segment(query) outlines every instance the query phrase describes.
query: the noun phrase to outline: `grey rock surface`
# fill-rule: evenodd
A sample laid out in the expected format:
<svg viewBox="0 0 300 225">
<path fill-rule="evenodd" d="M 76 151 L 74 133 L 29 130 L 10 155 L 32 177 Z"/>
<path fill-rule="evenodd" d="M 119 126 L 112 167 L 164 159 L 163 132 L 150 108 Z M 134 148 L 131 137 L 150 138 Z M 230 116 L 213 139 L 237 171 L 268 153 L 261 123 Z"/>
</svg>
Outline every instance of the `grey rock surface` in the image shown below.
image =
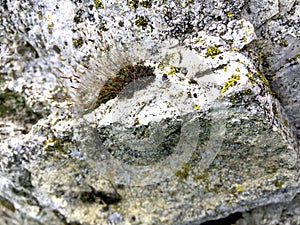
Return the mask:
<svg viewBox="0 0 300 225">
<path fill-rule="evenodd" d="M 267 224 L 299 224 L 299 142 L 300 138 L 299 75 L 299 28 L 300 2 L 295 0 L 259 1 L 134 1 L 56 1 L 10 1 L 0 3 L 0 144 L 0 224 L 199 224 L 224 218 L 237 213 L 240 217 L 229 223 L 238 225 Z"/>
</svg>

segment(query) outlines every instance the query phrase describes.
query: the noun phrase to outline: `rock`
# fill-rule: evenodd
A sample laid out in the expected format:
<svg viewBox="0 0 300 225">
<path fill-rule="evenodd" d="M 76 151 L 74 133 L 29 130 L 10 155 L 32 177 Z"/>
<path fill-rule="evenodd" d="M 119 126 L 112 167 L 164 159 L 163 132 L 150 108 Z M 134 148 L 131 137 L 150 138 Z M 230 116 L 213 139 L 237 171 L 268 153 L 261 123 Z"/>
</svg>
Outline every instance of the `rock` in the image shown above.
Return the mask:
<svg viewBox="0 0 300 225">
<path fill-rule="evenodd" d="M 1 116 L 0 179 L 0 224 L 205 224 L 217 220 L 233 224 L 271 224 L 279 221 L 285 224 L 298 222 L 299 194 L 298 170 L 299 114 L 298 56 L 297 15 L 299 4 L 295 1 L 260 2 L 184 1 L 173 2 L 153 1 L 89 1 L 46 1 L 6 1 L 0 8 L 1 47 L 1 102 L 6 110 Z M 278 30 L 284 31 L 278 37 Z"/>
</svg>

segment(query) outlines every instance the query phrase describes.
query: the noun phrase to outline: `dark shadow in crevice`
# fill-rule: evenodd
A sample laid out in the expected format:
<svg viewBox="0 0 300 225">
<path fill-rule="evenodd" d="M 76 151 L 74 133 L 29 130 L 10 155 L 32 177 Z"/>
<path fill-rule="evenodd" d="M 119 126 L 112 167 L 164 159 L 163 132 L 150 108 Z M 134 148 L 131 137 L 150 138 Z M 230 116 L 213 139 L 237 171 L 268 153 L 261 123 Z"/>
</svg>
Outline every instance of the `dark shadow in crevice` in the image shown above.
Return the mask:
<svg viewBox="0 0 300 225">
<path fill-rule="evenodd" d="M 230 225 L 235 224 L 235 222 L 242 218 L 243 218 L 242 214 L 241 212 L 237 212 L 232 214 L 231 214 L 228 216 L 227 217 L 216 220 L 207 221 L 199 225 Z"/>
</svg>

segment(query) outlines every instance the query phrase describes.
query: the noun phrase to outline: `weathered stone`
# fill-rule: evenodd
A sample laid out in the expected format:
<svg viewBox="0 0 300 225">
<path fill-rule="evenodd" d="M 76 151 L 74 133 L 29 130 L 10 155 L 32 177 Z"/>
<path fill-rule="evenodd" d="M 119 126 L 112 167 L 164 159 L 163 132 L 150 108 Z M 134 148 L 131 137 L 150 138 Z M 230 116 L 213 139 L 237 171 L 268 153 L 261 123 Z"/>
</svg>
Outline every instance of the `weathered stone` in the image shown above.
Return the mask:
<svg viewBox="0 0 300 225">
<path fill-rule="evenodd" d="M 208 1 L 87 1 L 5 1 L 0 7 L 0 62 L 2 106 L 5 110 L 1 117 L 1 133 L 0 164 L 0 224 L 199 224 L 238 213 L 244 217 L 235 219 L 236 224 L 272 224 L 275 220 L 286 224 L 298 221 L 299 199 L 298 165 L 299 117 L 298 39 L 299 5 L 296 1 Z"/>
</svg>

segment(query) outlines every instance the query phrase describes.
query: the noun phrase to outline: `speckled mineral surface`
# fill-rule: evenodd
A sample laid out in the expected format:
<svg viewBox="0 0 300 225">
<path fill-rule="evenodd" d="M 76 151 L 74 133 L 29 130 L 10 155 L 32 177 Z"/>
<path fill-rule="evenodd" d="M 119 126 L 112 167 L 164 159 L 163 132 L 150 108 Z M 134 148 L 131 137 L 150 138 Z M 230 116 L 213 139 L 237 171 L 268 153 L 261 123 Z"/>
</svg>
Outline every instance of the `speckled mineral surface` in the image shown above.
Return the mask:
<svg viewBox="0 0 300 225">
<path fill-rule="evenodd" d="M 299 146 L 300 134 L 299 79 L 300 21 L 300 3 L 296 0 L 256 1 L 195 0 L 191 1 L 113 0 L 19 1 L 8 0 L 0 3 L 0 190 L 0 224 L 14 225 L 23 224 L 81 224 L 87 225 L 110 224 L 171 224 L 209 224 L 215 222 L 239 225 L 300 224 Z"/>
</svg>

